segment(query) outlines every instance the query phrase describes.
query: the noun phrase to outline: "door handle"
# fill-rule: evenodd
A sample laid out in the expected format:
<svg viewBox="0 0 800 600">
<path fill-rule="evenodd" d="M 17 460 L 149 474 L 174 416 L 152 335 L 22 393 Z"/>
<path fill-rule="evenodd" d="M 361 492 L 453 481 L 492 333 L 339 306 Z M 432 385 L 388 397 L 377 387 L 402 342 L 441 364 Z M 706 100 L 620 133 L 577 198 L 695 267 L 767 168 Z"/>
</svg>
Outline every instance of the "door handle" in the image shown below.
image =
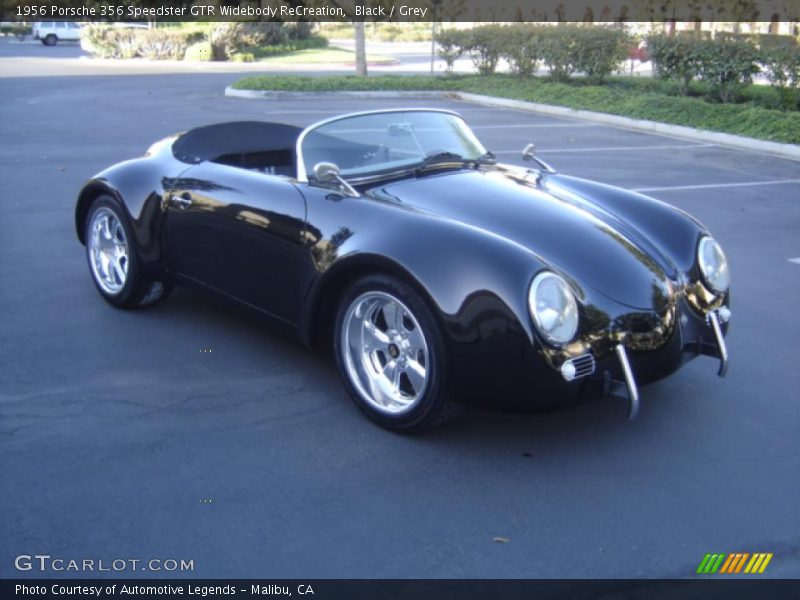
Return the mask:
<svg viewBox="0 0 800 600">
<path fill-rule="evenodd" d="M 179 195 L 175 194 L 171 197 L 172 202 L 176 204 L 179 208 L 184 209 L 188 207 L 192 204 L 192 199 L 189 193 L 186 192 Z"/>
</svg>

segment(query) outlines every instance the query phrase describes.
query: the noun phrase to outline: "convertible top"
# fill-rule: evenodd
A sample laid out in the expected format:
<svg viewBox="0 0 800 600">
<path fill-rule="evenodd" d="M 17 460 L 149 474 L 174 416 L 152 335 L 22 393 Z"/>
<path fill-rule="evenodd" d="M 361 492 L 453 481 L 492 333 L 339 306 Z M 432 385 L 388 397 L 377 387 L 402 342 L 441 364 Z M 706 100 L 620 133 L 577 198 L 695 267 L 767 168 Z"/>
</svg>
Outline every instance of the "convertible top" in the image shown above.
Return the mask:
<svg viewBox="0 0 800 600">
<path fill-rule="evenodd" d="M 180 161 L 192 164 L 196 164 L 206 160 L 216 161 L 223 157 L 234 155 L 250 155 L 258 153 L 281 151 L 293 152 L 297 139 L 302 131 L 299 127 L 278 123 L 255 121 L 238 121 L 210 125 L 196 128 L 186 132 L 176 139 L 172 146 L 173 155 Z"/>
</svg>

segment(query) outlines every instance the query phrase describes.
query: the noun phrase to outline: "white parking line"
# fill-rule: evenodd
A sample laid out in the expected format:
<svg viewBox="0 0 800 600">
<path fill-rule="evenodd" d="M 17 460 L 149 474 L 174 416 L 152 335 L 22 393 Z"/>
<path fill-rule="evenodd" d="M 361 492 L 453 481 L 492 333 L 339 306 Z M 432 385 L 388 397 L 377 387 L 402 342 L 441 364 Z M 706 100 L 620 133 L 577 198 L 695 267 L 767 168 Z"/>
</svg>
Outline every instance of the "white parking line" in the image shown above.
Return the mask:
<svg viewBox="0 0 800 600">
<path fill-rule="evenodd" d="M 470 129 L 508 129 L 531 128 L 573 128 L 594 127 L 598 127 L 603 125 L 592 123 L 519 123 L 517 124 L 482 125 L 471 126 Z"/>
<path fill-rule="evenodd" d="M 537 149 L 536 153 L 578 153 L 595 152 L 618 151 L 661 150 L 699 148 L 716 146 L 713 144 L 702 144 L 680 145 L 672 144 L 670 145 L 632 146 L 597 147 L 589 148 L 565 148 L 543 149 Z M 512 154 L 519 154 L 521 150 L 508 150 L 506 151 L 498 151 L 492 152 L 497 155 Z"/>
<path fill-rule="evenodd" d="M 800 265 L 800 257 L 796 258 L 792 258 L 788 259 L 790 263 L 791 262 Z"/>
<path fill-rule="evenodd" d="M 747 182 L 733 183 L 706 184 L 679 186 L 635 188 L 631 191 L 642 192 L 666 191 L 677 190 L 711 189 L 716 188 L 749 187 L 754 186 L 800 183 L 800 179 L 785 179 L 783 180 L 771 180 Z"/>
</svg>

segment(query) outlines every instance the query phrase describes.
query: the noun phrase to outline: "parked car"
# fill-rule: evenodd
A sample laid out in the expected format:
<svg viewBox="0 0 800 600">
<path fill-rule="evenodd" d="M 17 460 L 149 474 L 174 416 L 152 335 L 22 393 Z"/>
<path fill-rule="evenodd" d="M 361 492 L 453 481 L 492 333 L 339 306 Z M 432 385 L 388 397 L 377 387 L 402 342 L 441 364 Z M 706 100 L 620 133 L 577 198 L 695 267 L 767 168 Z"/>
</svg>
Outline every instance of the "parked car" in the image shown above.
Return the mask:
<svg viewBox="0 0 800 600">
<path fill-rule="evenodd" d="M 33 24 L 33 38 L 39 40 L 45 45 L 50 46 L 54 46 L 60 41 L 76 41 L 80 40 L 80 26 L 77 22 L 59 21 L 54 22 L 38 22 Z"/>
<path fill-rule="evenodd" d="M 164 297 L 174 283 L 200 289 L 267 320 L 310 346 L 331 339 L 338 368 L 355 403 L 375 422 L 392 430 L 409 431 L 433 427 L 454 415 L 463 402 L 531 408 L 563 405 L 614 394 L 627 399 L 631 419 L 639 410 L 639 386 L 666 377 L 699 354 L 719 359 L 719 374 L 724 376 L 728 358 L 724 336 L 728 329 L 730 276 L 724 252 L 705 227 L 683 212 L 638 193 L 557 173 L 526 148 L 522 156 L 533 164 L 530 169 L 497 163 L 457 113 L 430 109 L 399 109 L 344 115 L 301 129 L 280 123 L 236 122 L 201 127 L 154 144 L 144 157 L 114 165 L 89 180 L 78 196 L 75 217 L 78 239 L 85 244 L 89 270 L 100 295 L 115 307 L 146 306 Z"/>
</svg>

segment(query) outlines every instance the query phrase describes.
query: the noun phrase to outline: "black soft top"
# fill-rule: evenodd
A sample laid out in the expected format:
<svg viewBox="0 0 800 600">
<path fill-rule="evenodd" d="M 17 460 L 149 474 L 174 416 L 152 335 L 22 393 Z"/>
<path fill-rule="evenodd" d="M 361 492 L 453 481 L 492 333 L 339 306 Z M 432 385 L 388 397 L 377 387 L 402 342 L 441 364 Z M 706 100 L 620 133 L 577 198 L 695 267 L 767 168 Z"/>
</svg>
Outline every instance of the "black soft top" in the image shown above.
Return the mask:
<svg viewBox="0 0 800 600">
<path fill-rule="evenodd" d="M 292 152 L 302 129 L 291 125 L 257 121 L 238 121 L 210 125 L 196 128 L 186 132 L 176 139 L 172 146 L 173 156 L 185 163 L 196 164 L 206 160 L 213 161 L 228 155 L 242 155 L 275 151 L 285 151 Z"/>
</svg>

